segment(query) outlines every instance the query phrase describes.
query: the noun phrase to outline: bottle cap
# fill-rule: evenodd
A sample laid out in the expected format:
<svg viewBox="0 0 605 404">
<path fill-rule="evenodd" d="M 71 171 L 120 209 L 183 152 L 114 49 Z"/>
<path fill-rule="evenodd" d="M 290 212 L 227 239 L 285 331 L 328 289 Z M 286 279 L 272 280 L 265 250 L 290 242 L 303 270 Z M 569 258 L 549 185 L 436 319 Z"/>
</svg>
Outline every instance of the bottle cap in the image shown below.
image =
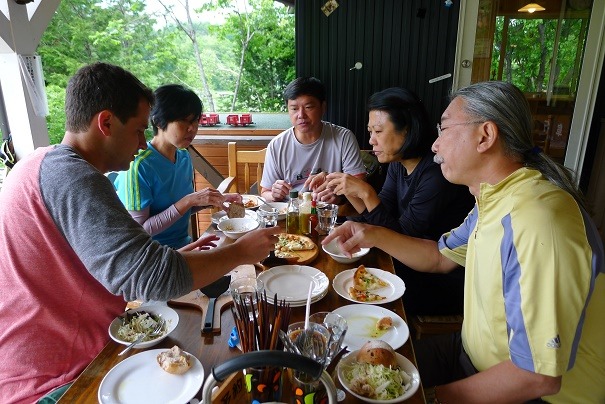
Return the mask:
<svg viewBox="0 0 605 404">
<path fill-rule="evenodd" d="M 304 192 L 303 195 L 303 200 L 306 201 L 311 201 L 312 199 L 312 192 Z"/>
<path fill-rule="evenodd" d="M 298 198 L 298 191 L 296 190 L 291 190 L 289 193 L 289 197 L 292 199 L 293 198 Z"/>
</svg>

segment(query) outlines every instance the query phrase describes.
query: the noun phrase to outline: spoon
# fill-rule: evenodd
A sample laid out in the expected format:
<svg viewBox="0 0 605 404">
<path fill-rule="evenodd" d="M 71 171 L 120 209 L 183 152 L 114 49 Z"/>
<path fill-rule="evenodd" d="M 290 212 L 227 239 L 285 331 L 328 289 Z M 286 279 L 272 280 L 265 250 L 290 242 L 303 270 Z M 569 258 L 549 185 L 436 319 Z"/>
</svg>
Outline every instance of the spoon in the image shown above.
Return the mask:
<svg viewBox="0 0 605 404">
<path fill-rule="evenodd" d="M 288 351 L 301 355 L 302 355 L 299 349 L 283 330 L 279 330 L 278 334 L 282 342 Z"/>
<path fill-rule="evenodd" d="M 314 332 L 310 328 L 310 320 L 309 322 L 310 312 L 311 298 L 314 285 L 312 281 L 309 285 L 309 290 L 306 304 L 305 317 L 304 329 L 298 336 L 296 340 L 296 344 L 303 355 L 311 357 L 312 353 L 308 350 L 313 349 L 312 342 L 313 337 L 312 333 Z"/>
</svg>

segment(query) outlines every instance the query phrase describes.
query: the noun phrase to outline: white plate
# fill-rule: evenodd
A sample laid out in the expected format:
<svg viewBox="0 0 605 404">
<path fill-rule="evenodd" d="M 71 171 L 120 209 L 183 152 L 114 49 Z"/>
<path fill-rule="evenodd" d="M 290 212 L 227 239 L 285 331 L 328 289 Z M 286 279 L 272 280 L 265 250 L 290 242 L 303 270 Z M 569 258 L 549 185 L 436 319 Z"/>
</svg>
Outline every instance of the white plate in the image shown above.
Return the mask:
<svg viewBox="0 0 605 404">
<path fill-rule="evenodd" d="M 166 333 L 155 339 L 136 344 L 133 349 L 141 349 L 148 348 L 157 344 L 167 337 L 177 326 L 179 321 L 179 317 L 176 311 L 164 304 L 159 304 L 155 305 L 145 305 L 126 311 L 129 313 L 144 311 L 160 317 L 166 321 Z M 110 337 L 116 342 L 125 345 L 130 345 L 131 342 L 120 339 L 117 333 L 122 324 L 122 319 L 126 314 L 122 314 L 111 322 L 108 329 Z"/>
<path fill-rule="evenodd" d="M 418 389 L 420 384 L 420 378 L 418 370 L 409 360 L 399 353 L 395 353 L 399 366 L 412 378 L 410 387 L 405 391 L 403 395 L 391 400 L 384 400 L 370 399 L 359 395 L 349 389 L 349 384 L 344 375 L 343 371 L 345 367 L 355 362 L 358 351 L 353 351 L 342 358 L 338 364 L 337 371 L 339 380 L 342 386 L 350 393 L 359 399 L 369 403 L 381 404 L 388 403 L 396 403 L 404 401 L 414 395 Z"/>
<path fill-rule="evenodd" d="M 247 209 L 257 209 L 258 207 L 261 203 L 259 199 L 259 196 L 256 195 L 242 194 L 242 201 L 246 208 Z M 247 203 L 250 203 L 250 206 L 247 206 Z"/>
<path fill-rule="evenodd" d="M 308 292 L 310 283 L 314 283 L 314 287 L 312 291 L 312 300 L 318 300 L 319 296 L 323 297 L 329 286 L 329 280 L 325 274 L 319 270 L 313 267 L 300 265 L 284 265 L 274 267 L 261 273 L 258 277 L 264 282 L 267 297 L 272 300 L 276 293 L 279 300 L 284 299 L 288 302 L 294 303 L 298 303 L 302 301 L 306 302 Z"/>
<path fill-rule="evenodd" d="M 227 219 L 227 214 L 226 212 L 221 210 L 212 214 L 212 223 L 216 225 L 217 224 L 221 221 Z M 255 211 L 246 208 L 245 213 L 245 217 L 255 220 L 257 220 L 257 215 Z"/>
<path fill-rule="evenodd" d="M 346 319 L 348 326 L 348 330 L 343 343 L 350 350 L 360 349 L 363 344 L 371 340 L 381 340 L 388 343 L 394 349 L 398 349 L 409 339 L 409 328 L 403 319 L 398 315 L 392 311 L 382 307 L 357 304 L 353 304 L 337 308 L 333 311 Z M 383 331 L 378 331 L 375 326 L 378 320 L 387 316 L 391 317 L 393 321 L 393 327 Z"/>
<path fill-rule="evenodd" d="M 165 404 L 169 403 L 180 404 L 186 403 L 198 393 L 204 380 L 204 368 L 198 359 L 191 355 L 192 367 L 185 373 L 181 375 L 170 374 L 160 367 L 156 359 L 157 355 L 168 349 L 154 349 L 137 354 L 126 359 L 114 366 L 103 379 L 98 390 L 98 402 L 104 404 L 114 403 L 127 404 L 151 403 Z"/>
<path fill-rule="evenodd" d="M 402 279 L 392 273 L 376 268 L 366 268 L 369 273 L 377 276 L 388 283 L 388 286 L 370 291 L 373 293 L 386 297 L 386 299 L 369 302 L 361 302 L 351 298 L 348 292 L 349 288 L 353 286 L 353 277 L 357 268 L 354 269 L 346 270 L 339 273 L 335 276 L 332 283 L 335 290 L 339 295 L 348 300 L 357 303 L 374 305 L 388 303 L 402 297 L 405 291 L 405 285 Z"/>
<path fill-rule="evenodd" d="M 301 307 L 306 306 L 306 298 L 305 300 L 297 301 L 287 301 L 290 305 L 290 307 Z M 312 298 L 311 302 L 312 304 L 322 299 L 327 295 L 328 289 L 327 287 L 324 292 L 316 297 Z"/>
</svg>

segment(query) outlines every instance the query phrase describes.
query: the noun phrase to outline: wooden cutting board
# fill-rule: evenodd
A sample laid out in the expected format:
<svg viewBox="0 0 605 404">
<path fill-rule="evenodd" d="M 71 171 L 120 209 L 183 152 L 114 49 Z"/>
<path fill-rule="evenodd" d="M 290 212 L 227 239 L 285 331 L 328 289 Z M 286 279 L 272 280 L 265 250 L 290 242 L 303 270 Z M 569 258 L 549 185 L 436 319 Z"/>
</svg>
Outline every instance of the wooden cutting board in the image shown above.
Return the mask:
<svg viewBox="0 0 605 404">
<path fill-rule="evenodd" d="M 295 256 L 290 258 L 285 258 L 289 264 L 297 264 L 302 265 L 307 264 L 311 262 L 317 258 L 319 251 L 319 247 L 309 238 L 305 236 L 301 235 L 296 236 L 304 239 L 313 244 L 313 249 L 308 250 L 292 251 L 289 253 Z"/>
<path fill-rule="evenodd" d="M 200 326 L 200 330 L 202 330 L 204 325 L 204 317 L 210 299 L 198 290 L 195 290 L 186 295 L 170 301 L 170 304 L 187 306 L 197 308 L 202 312 L 202 318 Z M 220 333 L 221 329 L 221 315 L 223 311 L 227 309 L 233 304 L 232 299 L 228 291 L 216 299 L 213 326 L 213 333 Z M 256 273 L 254 265 L 241 265 L 233 269 L 230 273 L 232 280 L 247 276 L 256 276 Z"/>
</svg>

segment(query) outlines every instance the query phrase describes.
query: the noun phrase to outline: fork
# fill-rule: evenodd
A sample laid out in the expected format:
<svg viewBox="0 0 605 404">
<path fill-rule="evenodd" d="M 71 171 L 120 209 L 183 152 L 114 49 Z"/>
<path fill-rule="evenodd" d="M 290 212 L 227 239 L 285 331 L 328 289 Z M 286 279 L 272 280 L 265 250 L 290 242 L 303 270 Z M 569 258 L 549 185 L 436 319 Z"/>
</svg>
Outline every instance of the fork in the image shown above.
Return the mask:
<svg viewBox="0 0 605 404">
<path fill-rule="evenodd" d="M 161 319 L 155 328 L 146 332 L 146 333 L 142 334 L 126 348 L 117 355 L 121 356 L 127 353 L 144 339 L 148 336 L 154 337 L 159 336 L 163 333 L 163 329 L 165 324 L 165 320 Z"/>
</svg>

